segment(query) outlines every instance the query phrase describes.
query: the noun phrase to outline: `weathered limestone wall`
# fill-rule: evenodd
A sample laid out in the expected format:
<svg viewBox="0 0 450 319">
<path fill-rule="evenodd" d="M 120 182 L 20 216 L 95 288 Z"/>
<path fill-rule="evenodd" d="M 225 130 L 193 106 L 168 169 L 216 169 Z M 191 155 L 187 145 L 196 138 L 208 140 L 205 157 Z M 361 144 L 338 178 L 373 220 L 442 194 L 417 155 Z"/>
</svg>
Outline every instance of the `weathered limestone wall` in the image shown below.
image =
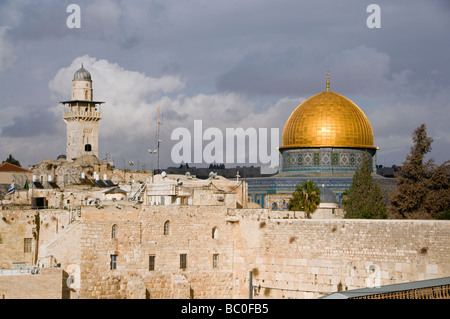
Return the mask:
<svg viewBox="0 0 450 319">
<path fill-rule="evenodd" d="M 81 241 L 81 279 L 80 298 L 116 298 L 123 297 L 130 293 L 130 278 L 145 285 L 135 285 L 144 288 L 135 293 L 148 298 L 233 298 L 232 284 L 233 272 L 233 253 L 232 226 L 225 221 L 226 208 L 218 207 L 181 206 L 176 208 L 168 206 L 146 207 L 143 211 L 132 210 L 105 214 L 100 210 L 95 209 L 83 213 L 85 219 Z M 110 270 L 110 255 L 117 255 L 117 269 Z M 185 269 L 180 269 L 180 254 L 186 254 L 187 264 Z M 155 256 L 155 270 L 149 270 L 149 255 Z M 219 254 L 218 268 L 213 268 L 213 254 Z M 113 224 L 118 226 L 117 238 L 111 238 Z M 164 224 L 169 221 L 169 234 L 164 235 Z M 213 238 L 213 228 L 217 228 L 217 238 Z"/>
<path fill-rule="evenodd" d="M 68 225 L 67 225 L 65 229 L 61 231 L 50 240 L 42 242 L 39 248 L 39 262 L 41 266 L 48 267 L 53 267 L 55 263 L 61 264 L 61 267 L 70 274 L 72 274 L 73 265 L 79 266 L 81 259 L 80 243 L 82 234 L 82 225 L 78 220 Z"/>
<path fill-rule="evenodd" d="M 392 220 L 303 219 L 294 212 L 276 212 L 263 209 L 231 209 L 221 206 L 145 206 L 141 209 L 110 206 L 103 209 L 83 207 L 81 217 L 70 223 L 69 212 L 54 210 L 40 211 L 40 232 L 39 259 L 46 269 L 59 262 L 65 276 L 60 282 L 56 298 L 60 298 L 61 289 L 67 289 L 67 275 L 74 275 L 73 289 L 64 297 L 81 298 L 248 298 L 249 271 L 253 271 L 253 279 L 255 298 L 315 298 L 335 291 L 450 276 L 450 221 Z M 35 239 L 30 253 L 24 253 L 24 238 L 33 238 L 35 211 L 10 212 L 2 210 L 0 221 L 0 268 L 11 268 L 13 262 L 24 262 L 28 265 L 34 265 Z M 117 255 L 117 269 L 110 270 L 111 255 Z M 186 268 L 180 268 L 180 254 L 186 254 Z M 149 256 L 154 256 L 154 270 L 149 269 Z M 117 237 L 112 239 L 113 225 L 117 226 Z M 169 221 L 168 234 L 164 234 L 164 224 Z M 214 254 L 218 256 L 217 268 L 213 264 Z M 20 279 L 36 278 L 30 275 Z M 46 287 L 41 293 L 46 296 Z M 10 281 L 4 285 L 13 286 Z"/>
<path fill-rule="evenodd" d="M 42 268 L 39 274 L 5 275 L 0 277 L 0 299 L 62 299 L 67 295 L 67 291 L 62 284 L 64 279 L 63 270 L 59 268 Z"/>
<path fill-rule="evenodd" d="M 53 249 L 47 254 L 45 247 L 53 242 L 65 229 L 69 227 L 69 220 L 70 212 L 62 210 L 19 210 L 15 211 L 0 211 L 0 268 L 11 268 L 13 263 L 24 262 L 28 265 L 34 265 L 36 261 L 35 255 L 36 249 L 38 249 L 40 262 L 45 264 L 45 266 L 52 266 L 55 261 L 45 258 L 49 255 L 59 255 L 58 249 Z M 62 235 L 58 245 L 64 245 L 62 241 L 76 241 L 77 235 L 68 236 Z M 39 244 L 36 248 L 36 238 L 37 228 L 35 223 L 37 212 L 39 215 Z M 24 238 L 31 238 L 31 251 L 25 251 L 24 246 Z M 66 251 L 62 247 L 59 251 Z"/>
<path fill-rule="evenodd" d="M 253 284 L 257 286 L 255 298 L 314 298 L 336 291 L 427 279 L 450 276 L 450 221 L 432 221 L 416 220 L 412 221 L 388 220 L 335 220 L 268 219 L 266 215 L 249 214 L 242 210 L 246 216 L 240 220 L 235 239 L 235 260 L 236 292 L 239 297 L 248 296 L 248 283 L 249 271 L 253 270 Z"/>
<path fill-rule="evenodd" d="M 0 211 L 0 269 L 3 268 L 8 269 L 12 268 L 13 263 L 22 262 L 26 263 L 30 265 L 32 264 L 35 258 L 35 244 L 36 242 L 33 237 L 33 228 L 35 228 L 34 219 L 34 211 Z M 25 252 L 24 247 L 24 238 L 31 238 L 31 251 Z"/>
</svg>

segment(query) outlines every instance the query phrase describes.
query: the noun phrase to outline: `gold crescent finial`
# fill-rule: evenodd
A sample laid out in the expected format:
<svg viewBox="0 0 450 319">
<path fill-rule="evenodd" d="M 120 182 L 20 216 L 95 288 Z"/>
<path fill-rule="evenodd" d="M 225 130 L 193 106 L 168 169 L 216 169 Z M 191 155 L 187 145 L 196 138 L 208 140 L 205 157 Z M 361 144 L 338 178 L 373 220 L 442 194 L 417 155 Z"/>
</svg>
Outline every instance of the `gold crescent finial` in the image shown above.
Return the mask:
<svg viewBox="0 0 450 319">
<path fill-rule="evenodd" d="M 326 87 L 326 91 L 329 92 L 330 92 L 330 73 L 331 72 L 327 71 L 326 76 L 327 76 Z"/>
</svg>

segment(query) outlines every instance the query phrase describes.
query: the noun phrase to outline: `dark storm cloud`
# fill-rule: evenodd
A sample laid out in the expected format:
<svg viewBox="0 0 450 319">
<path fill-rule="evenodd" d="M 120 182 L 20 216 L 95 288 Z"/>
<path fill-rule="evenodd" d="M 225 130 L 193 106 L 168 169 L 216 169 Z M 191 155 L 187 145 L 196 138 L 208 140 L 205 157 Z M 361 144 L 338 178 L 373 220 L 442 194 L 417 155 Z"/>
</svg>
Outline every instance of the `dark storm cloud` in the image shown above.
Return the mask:
<svg viewBox="0 0 450 319">
<path fill-rule="evenodd" d="M 218 90 L 237 92 L 254 95 L 267 95 L 290 96 L 309 95 L 325 90 L 326 71 L 331 71 L 332 78 L 332 89 L 347 94 L 366 93 L 373 96 L 388 88 L 400 78 L 406 76 L 401 74 L 393 76 L 390 69 L 390 57 L 385 53 L 379 52 L 375 49 L 361 46 L 323 56 L 316 56 L 297 47 L 265 55 L 258 53 L 247 56 L 230 70 L 217 78 L 216 82 Z"/>
<path fill-rule="evenodd" d="M 18 1 L 5 1 L 1 6 L 2 13 L 0 15 L 2 19 L 3 23 L 8 23 L 9 26 L 15 26 L 9 30 L 12 38 L 19 42 L 26 41 L 32 41 L 41 40 L 45 38 L 59 37 L 64 35 L 67 17 L 66 8 L 69 1 L 50 1 L 45 1 L 34 2 Z"/>
<path fill-rule="evenodd" d="M 208 1 L 192 0 L 174 1 L 156 0 L 148 1 L 90 0 L 68 1 L 47 0 L 39 1 L 23 0 L 19 1 L 0 1 L 0 71 L 0 112 L 8 113 L 8 123 L 2 123 L 2 149 L 7 146 L 5 141 L 16 141 L 33 147 L 34 136 L 64 131 L 64 120 L 43 108 L 31 113 L 26 105 L 54 105 L 51 97 L 55 92 L 48 85 L 57 72 L 77 59 L 86 55 L 124 69 L 110 73 L 116 77 L 109 90 L 103 90 L 106 103 L 119 99 L 118 95 L 126 96 L 130 104 L 161 108 L 165 113 L 164 129 L 169 136 L 171 125 L 184 125 L 183 116 L 189 108 L 190 121 L 206 113 L 216 113 L 230 99 L 231 113 L 221 113 L 224 126 L 232 127 L 243 121 L 240 110 L 256 105 L 244 115 L 246 124 L 255 117 L 264 122 L 266 108 L 271 111 L 266 126 L 272 125 L 274 113 L 285 119 L 298 104 L 281 109 L 274 106 L 285 98 L 293 100 L 306 98 L 325 89 L 325 71 L 331 71 L 331 89 L 355 101 L 368 116 L 374 129 L 380 156 L 389 164 L 391 158 L 400 159 L 409 150 L 410 134 L 423 121 L 427 122 L 430 134 L 436 141 L 433 149 L 444 159 L 448 158 L 448 93 L 450 86 L 449 1 L 397 0 L 358 1 L 352 0 L 304 0 L 280 0 Z M 182 89 L 168 92 L 157 106 L 150 92 L 143 101 L 137 91 L 142 91 L 139 81 L 128 78 L 126 70 L 139 72 L 145 77 L 179 76 L 186 84 Z M 131 116 L 106 105 L 101 126 L 100 137 L 102 145 L 128 157 L 133 157 L 133 149 L 117 144 L 113 135 L 108 135 L 108 127 L 123 127 L 122 122 Z M 375 2 L 381 6 L 381 29 L 373 30 L 366 28 L 367 6 Z M 66 28 L 67 5 L 75 3 L 81 6 L 81 29 Z M 109 79 L 96 76 L 94 80 L 94 96 L 99 96 L 101 86 Z M 70 96 L 70 75 L 67 83 L 60 83 L 60 96 Z M 205 119 L 205 127 L 219 125 Z M 132 136 L 134 131 L 121 130 L 121 134 Z M 248 100 L 229 97 L 236 93 Z M 187 102 L 173 96 L 183 94 Z M 125 94 L 117 93 L 124 87 L 128 88 Z M 280 119 L 276 125 L 282 127 L 284 122 Z M 17 109 L 11 109 L 9 105 L 17 105 Z M 36 162 L 42 158 L 35 158 L 29 161 Z M 147 146 L 139 151 L 145 153 Z"/>
<path fill-rule="evenodd" d="M 42 135 L 49 135 L 54 134 L 60 132 L 61 125 L 61 121 L 60 117 L 55 116 L 55 114 L 49 111 L 40 109 L 35 109 L 33 110 L 27 110 L 27 113 L 24 115 L 14 117 L 11 125 L 3 126 L 1 135 L 4 137 L 34 137 Z"/>
<path fill-rule="evenodd" d="M 406 76 L 405 71 L 409 74 L 410 85 L 419 86 L 426 90 L 435 88 L 436 80 L 445 85 L 450 85 L 449 77 L 445 76 L 450 70 L 450 63 L 444 63 L 450 55 L 450 45 L 443 45 L 449 41 L 450 20 L 447 15 L 439 10 L 439 6 L 433 3 L 405 1 L 393 2 L 380 1 L 382 28 L 371 31 L 366 25 L 366 19 L 370 13 L 365 13 L 365 6 L 352 5 L 348 13 L 336 8 L 333 18 L 324 17 L 320 22 L 316 14 L 304 20 L 297 20 L 296 29 L 305 31 L 294 37 L 298 42 L 277 51 L 270 47 L 264 51 L 256 50 L 245 55 L 227 70 L 216 77 L 216 88 L 221 91 L 231 91 L 254 95 L 290 95 L 310 93 L 317 91 L 318 86 L 317 78 L 329 70 L 334 74 L 345 78 L 345 85 L 341 85 L 344 92 L 352 94 L 371 90 L 374 94 L 398 87 L 386 84 L 397 80 L 399 76 Z M 317 7 L 309 6 L 310 12 L 317 12 Z M 430 85 L 424 87 L 424 81 Z M 322 3 L 323 8 L 329 7 Z"/>
<path fill-rule="evenodd" d="M 302 77 L 300 72 L 303 60 L 305 59 L 300 48 L 291 48 L 283 52 L 279 52 L 271 54 L 254 53 L 246 56 L 232 68 L 227 72 L 217 78 L 217 88 L 221 91 L 227 91 L 240 92 L 254 94 L 285 94 L 290 95 L 299 93 L 300 81 Z"/>
</svg>

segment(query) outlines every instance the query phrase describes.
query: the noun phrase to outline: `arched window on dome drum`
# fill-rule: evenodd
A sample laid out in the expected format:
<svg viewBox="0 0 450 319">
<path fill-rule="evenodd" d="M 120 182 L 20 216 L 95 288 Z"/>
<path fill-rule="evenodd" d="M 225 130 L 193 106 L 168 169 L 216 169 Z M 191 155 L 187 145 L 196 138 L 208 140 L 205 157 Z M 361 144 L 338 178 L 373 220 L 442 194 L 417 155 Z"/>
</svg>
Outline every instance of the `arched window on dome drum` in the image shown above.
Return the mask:
<svg viewBox="0 0 450 319">
<path fill-rule="evenodd" d="M 217 239 L 218 237 L 218 229 L 219 228 L 215 227 L 212 229 L 212 239 Z"/>
<path fill-rule="evenodd" d="M 166 221 L 164 224 L 164 235 L 169 235 L 170 233 L 170 221 Z"/>
<path fill-rule="evenodd" d="M 117 238 L 118 232 L 118 227 L 115 223 L 112 227 L 111 236 L 111 238 Z"/>
</svg>

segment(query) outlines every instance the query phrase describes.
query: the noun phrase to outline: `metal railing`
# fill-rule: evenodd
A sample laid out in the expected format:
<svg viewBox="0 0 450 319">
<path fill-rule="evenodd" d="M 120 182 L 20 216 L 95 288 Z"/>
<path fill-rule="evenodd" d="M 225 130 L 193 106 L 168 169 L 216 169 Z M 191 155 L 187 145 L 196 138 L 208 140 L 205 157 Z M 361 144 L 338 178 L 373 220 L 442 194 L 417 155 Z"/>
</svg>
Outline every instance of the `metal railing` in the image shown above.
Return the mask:
<svg viewBox="0 0 450 319">
<path fill-rule="evenodd" d="M 450 299 L 450 285 L 441 285 L 443 286 L 426 287 L 414 289 L 404 290 L 377 294 L 373 294 L 351 298 L 349 299 Z"/>
<path fill-rule="evenodd" d="M 0 269 L 0 276 L 4 276 L 23 275 L 30 275 L 39 274 L 41 268 L 35 267 L 32 268 L 22 269 Z"/>
<path fill-rule="evenodd" d="M 64 112 L 63 117 L 64 119 L 69 118 L 84 118 L 97 119 L 101 119 L 101 112 L 97 112 L 81 111 L 67 111 L 69 112 Z"/>
</svg>

